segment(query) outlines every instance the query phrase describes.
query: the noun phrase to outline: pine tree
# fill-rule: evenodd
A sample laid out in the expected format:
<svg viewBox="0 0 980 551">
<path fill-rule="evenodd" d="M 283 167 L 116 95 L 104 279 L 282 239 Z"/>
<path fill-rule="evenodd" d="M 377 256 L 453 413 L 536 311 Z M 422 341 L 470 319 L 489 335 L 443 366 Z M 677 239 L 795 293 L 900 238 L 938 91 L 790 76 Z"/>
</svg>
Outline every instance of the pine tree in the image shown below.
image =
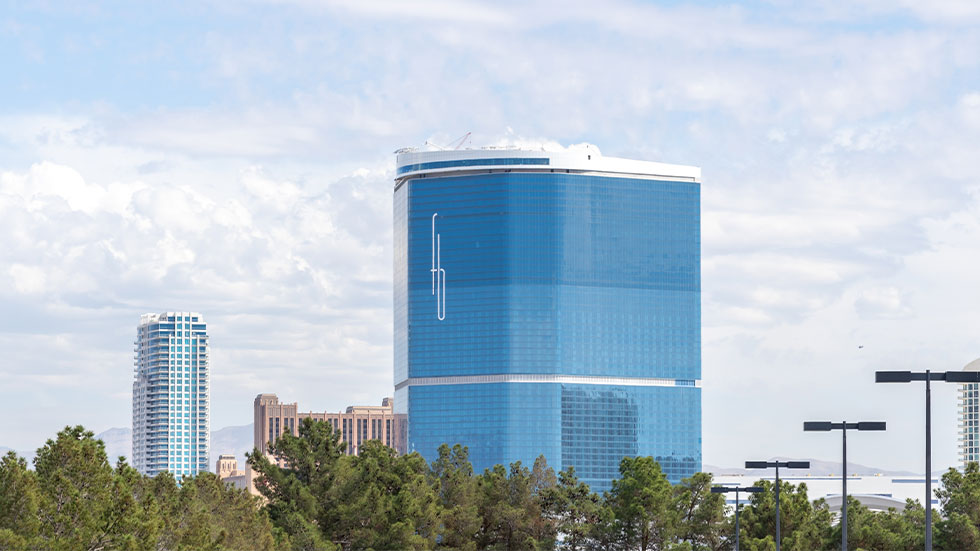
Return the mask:
<svg viewBox="0 0 980 551">
<path fill-rule="evenodd" d="M 434 487 L 439 506 L 440 530 L 439 547 L 461 551 L 474 551 L 478 548 L 475 539 L 480 528 L 481 522 L 477 500 L 477 483 L 473 475 L 473 469 L 468 457 L 468 448 L 457 444 L 450 449 L 447 444 L 442 444 L 438 449 L 438 457 L 431 466 Z"/>
<path fill-rule="evenodd" d="M 39 512 L 40 497 L 37 479 L 34 472 L 28 470 L 26 461 L 9 451 L 0 462 L 0 549 L 12 549 L 27 548 L 37 537 L 40 529 Z"/>
</svg>

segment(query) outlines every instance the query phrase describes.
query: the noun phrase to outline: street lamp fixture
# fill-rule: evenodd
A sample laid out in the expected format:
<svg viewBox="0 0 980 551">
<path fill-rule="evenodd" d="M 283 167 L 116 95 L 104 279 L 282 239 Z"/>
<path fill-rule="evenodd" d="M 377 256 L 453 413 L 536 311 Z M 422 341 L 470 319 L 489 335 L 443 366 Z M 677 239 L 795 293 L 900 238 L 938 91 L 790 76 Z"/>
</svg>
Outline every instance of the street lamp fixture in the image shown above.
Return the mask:
<svg viewBox="0 0 980 551">
<path fill-rule="evenodd" d="M 926 485 L 925 508 L 925 551 L 932 551 L 932 493 L 931 484 L 932 480 L 931 457 L 931 381 L 943 381 L 951 383 L 980 383 L 980 371 L 959 371 L 937 372 L 927 370 L 923 372 L 899 371 L 875 371 L 875 383 L 908 383 L 914 381 L 925 381 L 926 401 L 926 409 L 925 430 L 926 434 L 925 451 L 926 458 L 925 477 Z"/>
<path fill-rule="evenodd" d="M 735 498 L 735 551 L 739 551 L 739 534 L 740 530 L 739 521 L 739 492 L 753 493 L 757 493 L 763 490 L 761 487 L 733 487 L 715 486 L 711 488 L 711 493 L 728 493 L 735 492 Z"/>
<path fill-rule="evenodd" d="M 776 523 L 776 551 L 781 551 L 780 526 L 780 500 L 779 496 L 780 492 L 779 471 L 780 467 L 795 469 L 806 469 L 810 467 L 810 461 L 745 461 L 745 469 L 763 469 L 775 467 L 775 477 Z"/>
<path fill-rule="evenodd" d="M 829 422 L 804 422 L 804 431 L 811 431 L 828 432 L 832 430 L 841 430 L 843 454 L 842 465 L 842 505 L 841 518 L 842 538 L 841 551 L 848 551 L 847 536 L 847 473 L 846 434 L 848 429 L 862 431 L 886 431 L 886 422 L 857 422 L 849 423 L 845 421 L 839 423 Z"/>
</svg>

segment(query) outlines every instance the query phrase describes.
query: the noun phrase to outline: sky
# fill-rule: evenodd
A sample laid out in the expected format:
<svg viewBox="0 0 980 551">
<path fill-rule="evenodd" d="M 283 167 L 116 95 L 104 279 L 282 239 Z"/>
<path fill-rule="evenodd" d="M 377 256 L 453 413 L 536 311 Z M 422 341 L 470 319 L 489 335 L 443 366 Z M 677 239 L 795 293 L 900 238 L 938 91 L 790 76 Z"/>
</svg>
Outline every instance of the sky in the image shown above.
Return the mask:
<svg viewBox="0 0 980 551">
<path fill-rule="evenodd" d="M 203 0 L 173 3 L 0 1 L 0 419 L 0 446 L 33 450 L 67 424 L 97 431 L 130 425 L 133 341 L 140 313 L 182 310 L 201 311 L 210 325 L 212 428 L 251 423 L 254 395 L 269 391 L 305 410 L 337 411 L 351 404 L 373 404 L 392 394 L 391 193 L 396 148 L 447 143 L 469 131 L 472 145 L 593 143 L 608 155 L 702 167 L 703 460 L 722 467 L 775 456 L 835 459 L 840 455 L 839 435 L 802 433 L 803 420 L 886 420 L 888 432 L 854 435 L 848 449 L 850 460 L 887 469 L 924 470 L 924 393 L 921 385 L 874 385 L 876 369 L 956 370 L 980 356 L 980 31 L 980 4 L 971 1 L 649 2 Z M 938 383 L 933 391 L 934 467 L 956 464 L 956 387 Z"/>
</svg>

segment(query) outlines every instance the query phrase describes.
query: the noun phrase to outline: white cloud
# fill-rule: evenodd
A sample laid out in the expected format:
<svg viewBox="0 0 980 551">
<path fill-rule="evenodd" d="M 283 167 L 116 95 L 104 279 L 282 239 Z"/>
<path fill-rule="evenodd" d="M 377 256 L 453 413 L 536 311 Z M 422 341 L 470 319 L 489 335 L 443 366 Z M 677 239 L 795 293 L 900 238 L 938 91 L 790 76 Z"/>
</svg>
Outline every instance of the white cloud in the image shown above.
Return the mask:
<svg viewBox="0 0 980 551">
<path fill-rule="evenodd" d="M 766 452 L 738 434 L 775 422 L 784 446 L 826 456 L 799 433 L 795 416 L 837 409 L 912 420 L 889 408 L 896 398 L 867 384 L 840 391 L 840 379 L 859 380 L 878 365 L 959 365 L 976 356 L 973 312 L 980 310 L 973 259 L 979 258 L 976 143 L 980 140 L 979 45 L 974 9 L 963 3 L 899 4 L 884 2 L 771 3 L 759 11 L 744 6 L 661 6 L 638 3 L 297 2 L 209 3 L 198 12 L 168 12 L 139 44 L 112 30 L 134 28 L 114 13 L 99 38 L 130 58 L 66 57 L 95 76 L 67 90 L 14 71 L 0 126 L 0 310 L 19 313 L 19 324 L 0 325 L 0 343 L 9 359 L 3 368 L 21 405 L 45 404 L 35 426 L 0 432 L 0 445 L 28 448 L 63 421 L 103 428 L 127 422 L 130 408 L 115 397 L 128 394 L 132 324 L 141 311 L 194 308 L 212 323 L 216 382 L 212 401 L 217 425 L 248 422 L 253 394 L 270 390 L 313 409 L 375 401 L 391 387 L 391 150 L 430 139 L 440 144 L 473 130 L 472 144 L 555 148 L 588 140 L 610 155 L 702 166 L 703 291 L 706 460 L 723 464 Z M 20 52 L 35 51 L 57 75 L 61 41 L 44 41 L 44 23 L 17 24 Z M 773 403 L 743 408 L 741 426 L 733 427 L 726 410 L 749 391 L 768 390 Z M 134 71 L 125 86 L 114 87 L 88 62 Z M 57 413 L 66 396 L 95 397 L 70 420 Z M 911 451 L 888 466 L 914 468 L 920 454 Z M 953 425 L 949 411 L 937 410 L 936 423 Z"/>
<path fill-rule="evenodd" d="M 970 92 L 960 97 L 958 103 L 958 109 L 964 121 L 975 129 L 980 130 L 980 92 Z"/>
<path fill-rule="evenodd" d="M 372 2 L 359 2 L 355 0 L 265 0 L 274 4 L 294 4 L 318 12 L 327 9 L 332 9 L 364 16 L 402 21 L 411 20 L 429 20 L 441 22 L 470 23 L 478 23 L 484 25 L 504 25 L 513 23 L 514 19 L 504 11 L 483 3 L 467 1 L 426 0 L 407 3 L 394 0 L 376 0 Z"/>
<path fill-rule="evenodd" d="M 353 396 L 371 403 L 390 393 L 390 170 L 372 167 L 332 182 L 305 175 L 301 181 L 274 177 L 257 165 L 247 166 L 217 182 L 191 172 L 147 176 L 147 180 L 109 184 L 85 180 L 84 171 L 44 160 L 23 172 L 5 171 L 0 176 L 0 236 L 7 246 L 0 250 L 7 291 L 0 290 L 0 306 L 39 321 L 0 329 L 32 336 L 10 348 L 3 375 L 17 384 L 69 387 L 84 395 L 125 393 L 129 385 L 125 345 L 140 312 L 190 308 L 203 312 L 211 325 L 216 350 L 214 372 L 225 384 L 214 386 L 214 404 L 249 403 L 256 392 L 278 390 L 278 381 L 295 375 L 293 370 L 327 369 L 319 376 L 331 380 L 331 391 L 299 384 L 294 397 L 314 407 L 340 407 Z M 58 319 L 54 326 L 71 334 L 71 346 L 45 347 L 44 369 L 36 370 L 36 350 L 24 343 L 39 343 L 51 328 L 41 319 Z M 112 343 L 80 337 L 108 323 L 117 337 Z M 217 423 L 243 423 L 233 407 L 215 415 Z M 127 408 L 114 404 L 116 424 L 125 424 Z M 109 385 L 97 374 L 115 372 Z M 106 364 L 105 353 L 116 356 Z M 365 370 L 375 375 L 354 376 Z M 170 177 L 184 183 L 171 185 Z"/>
<path fill-rule="evenodd" d="M 36 266 L 27 266 L 20 264 L 13 264 L 8 271 L 13 281 L 13 286 L 19 293 L 30 294 L 36 294 L 45 291 L 46 287 L 46 277 L 43 269 Z"/>
<path fill-rule="evenodd" d="M 855 307 L 859 315 L 863 318 L 901 318 L 910 317 L 913 312 L 907 304 L 906 293 L 894 287 L 871 288 L 863 292 L 855 302 Z"/>
<path fill-rule="evenodd" d="M 857 5 L 863 4 L 875 10 L 886 12 L 902 10 L 906 11 L 925 21 L 936 21 L 945 23 L 964 24 L 975 22 L 980 18 L 980 6 L 969 0 L 938 0 L 926 3 L 909 0 L 890 1 L 886 0 L 864 0 Z"/>
</svg>

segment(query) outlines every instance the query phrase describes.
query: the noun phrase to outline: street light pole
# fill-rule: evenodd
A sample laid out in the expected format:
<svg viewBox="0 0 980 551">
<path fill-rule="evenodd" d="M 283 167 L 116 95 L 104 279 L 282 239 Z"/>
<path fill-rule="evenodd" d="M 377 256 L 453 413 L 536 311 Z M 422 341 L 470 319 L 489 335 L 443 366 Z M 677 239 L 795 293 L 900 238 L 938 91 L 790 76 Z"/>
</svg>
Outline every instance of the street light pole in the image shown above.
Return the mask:
<svg viewBox="0 0 980 551">
<path fill-rule="evenodd" d="M 776 487 L 775 491 L 776 513 L 776 524 L 775 528 L 776 538 L 776 547 L 777 551 L 780 551 L 781 543 L 781 527 L 780 514 L 781 510 L 780 489 L 781 484 L 779 478 L 779 465 L 776 461 L 775 470 L 775 481 Z"/>
<path fill-rule="evenodd" d="M 931 454 L 931 382 L 930 370 L 927 369 L 925 373 L 926 408 L 925 417 L 926 430 L 925 453 L 925 482 L 926 486 L 925 519 L 926 528 L 925 543 L 925 549 L 929 551 L 933 549 L 932 515 Z"/>
<path fill-rule="evenodd" d="M 761 487 L 730 487 L 716 486 L 711 488 L 711 493 L 725 493 L 734 492 L 736 497 L 735 510 L 735 551 L 739 551 L 740 547 L 740 535 L 739 512 L 739 492 L 755 493 L 763 491 Z"/>
<path fill-rule="evenodd" d="M 736 532 L 736 538 L 735 551 L 740 551 L 740 534 L 739 511 L 739 500 L 738 489 L 736 489 L 736 505 L 735 510 Z M 760 490 L 762 488 L 757 488 Z"/>
<path fill-rule="evenodd" d="M 842 504 L 841 529 L 842 527 L 842 551 L 848 551 L 847 537 L 848 533 L 847 503 L 848 499 L 847 488 L 847 466 L 846 443 L 847 421 L 842 423 Z"/>
<path fill-rule="evenodd" d="M 908 383 L 914 381 L 925 381 L 926 401 L 926 420 L 925 435 L 926 467 L 925 479 L 926 483 L 925 510 L 925 551 L 932 551 L 933 532 L 932 527 L 931 428 L 931 381 L 934 380 L 952 383 L 980 383 L 980 371 L 959 371 L 937 372 L 927 370 L 923 372 L 899 371 L 876 371 L 875 376 L 875 383 Z"/>
<path fill-rule="evenodd" d="M 847 450 L 846 433 L 848 429 L 853 429 L 861 431 L 882 431 L 886 429 L 886 422 L 865 422 L 849 423 L 845 421 L 840 423 L 826 422 L 804 422 L 804 431 L 827 431 L 838 429 L 842 431 L 842 503 L 841 518 L 842 538 L 841 551 L 848 551 L 847 537 L 848 533 L 847 512 Z"/>
<path fill-rule="evenodd" d="M 779 467 L 798 469 L 805 469 L 810 467 L 810 461 L 745 461 L 745 468 L 750 469 L 762 469 L 775 467 L 775 485 L 776 525 L 775 529 L 776 533 L 776 551 L 781 551 L 780 513 L 780 500 L 779 496 L 780 492 Z"/>
</svg>

